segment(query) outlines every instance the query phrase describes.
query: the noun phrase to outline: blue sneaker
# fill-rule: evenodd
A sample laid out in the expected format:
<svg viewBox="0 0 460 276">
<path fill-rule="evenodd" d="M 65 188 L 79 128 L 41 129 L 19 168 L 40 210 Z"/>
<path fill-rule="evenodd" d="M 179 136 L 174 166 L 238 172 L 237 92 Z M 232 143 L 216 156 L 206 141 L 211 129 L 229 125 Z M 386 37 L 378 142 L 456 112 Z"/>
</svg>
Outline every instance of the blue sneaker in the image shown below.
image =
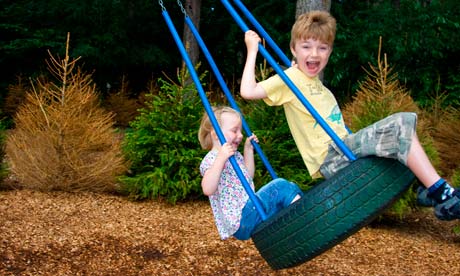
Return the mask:
<svg viewBox="0 0 460 276">
<path fill-rule="evenodd" d="M 460 219 L 460 191 L 456 190 L 451 198 L 441 203 L 435 205 L 435 215 L 438 219 L 443 220 L 449 220 Z"/>
<path fill-rule="evenodd" d="M 428 195 L 428 189 L 422 186 L 419 186 L 417 189 L 417 204 L 424 207 L 432 207 L 436 205 L 436 201 L 430 197 Z"/>
</svg>

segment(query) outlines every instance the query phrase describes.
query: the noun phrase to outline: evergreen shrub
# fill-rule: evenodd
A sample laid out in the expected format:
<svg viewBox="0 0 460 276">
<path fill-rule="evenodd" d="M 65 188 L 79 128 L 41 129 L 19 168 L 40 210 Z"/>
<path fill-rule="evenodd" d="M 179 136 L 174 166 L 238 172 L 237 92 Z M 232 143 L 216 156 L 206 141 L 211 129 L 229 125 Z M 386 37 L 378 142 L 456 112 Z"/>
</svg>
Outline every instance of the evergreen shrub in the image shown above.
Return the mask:
<svg viewBox="0 0 460 276">
<path fill-rule="evenodd" d="M 186 70 L 181 70 L 177 75 L 178 84 L 169 78 L 165 79 L 158 79 L 160 87 L 159 91 L 150 91 L 146 96 L 145 108 L 140 109 L 140 114 L 130 123 L 130 127 L 127 131 L 123 143 L 123 147 L 126 157 L 131 161 L 130 173 L 120 178 L 124 190 L 130 198 L 137 200 L 148 199 L 164 199 L 173 204 L 179 201 L 196 197 L 201 197 L 201 178 L 199 170 L 199 166 L 204 153 L 201 149 L 197 136 L 201 118 L 204 110 L 196 89 Z M 204 74 L 199 78 L 203 79 Z"/>
</svg>

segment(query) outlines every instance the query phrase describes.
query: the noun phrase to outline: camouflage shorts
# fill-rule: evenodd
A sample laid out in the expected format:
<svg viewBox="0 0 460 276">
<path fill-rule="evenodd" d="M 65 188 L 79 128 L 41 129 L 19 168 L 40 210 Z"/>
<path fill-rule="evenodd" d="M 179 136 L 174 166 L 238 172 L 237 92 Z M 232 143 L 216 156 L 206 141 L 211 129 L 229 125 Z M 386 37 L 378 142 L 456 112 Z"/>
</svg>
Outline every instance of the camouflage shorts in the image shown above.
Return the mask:
<svg viewBox="0 0 460 276">
<path fill-rule="evenodd" d="M 373 155 L 381 157 L 391 158 L 399 160 L 403 164 L 407 165 L 407 157 L 416 127 L 417 117 L 416 113 L 402 112 L 387 117 L 359 131 L 344 138 L 343 141 L 354 154 L 358 158 Z M 348 166 L 350 162 L 347 158 L 333 142 L 329 146 L 328 153 L 320 169 L 321 174 L 326 178 L 333 176 L 338 171 Z"/>
</svg>

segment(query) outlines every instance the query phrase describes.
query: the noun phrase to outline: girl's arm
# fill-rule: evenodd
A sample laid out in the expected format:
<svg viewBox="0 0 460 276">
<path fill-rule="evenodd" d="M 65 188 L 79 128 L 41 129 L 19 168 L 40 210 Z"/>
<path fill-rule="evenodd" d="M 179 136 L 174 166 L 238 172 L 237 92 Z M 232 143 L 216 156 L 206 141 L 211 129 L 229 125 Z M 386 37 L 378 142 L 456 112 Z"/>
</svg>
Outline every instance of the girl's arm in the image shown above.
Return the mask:
<svg viewBox="0 0 460 276">
<path fill-rule="evenodd" d="M 245 33 L 245 41 L 247 49 L 247 55 L 245 64 L 242 76 L 240 88 L 240 93 L 243 98 L 248 99 L 262 99 L 267 97 L 266 91 L 257 83 L 255 76 L 256 58 L 257 58 L 258 48 L 259 42 L 261 41 L 259 36 L 253 31 L 250 30 Z"/>
<path fill-rule="evenodd" d="M 255 140 L 258 144 L 258 139 L 256 135 L 252 134 L 252 136 L 248 137 L 245 142 L 244 147 L 244 157 L 245 165 L 251 178 L 255 177 L 254 176 L 255 171 L 254 152 L 253 145 L 252 147 L 251 140 Z"/>
<path fill-rule="evenodd" d="M 210 196 L 216 192 L 220 178 L 226 162 L 231 156 L 235 154 L 235 150 L 229 144 L 225 143 L 219 150 L 218 154 L 210 168 L 205 172 L 201 182 L 203 192 L 206 196 Z"/>
</svg>

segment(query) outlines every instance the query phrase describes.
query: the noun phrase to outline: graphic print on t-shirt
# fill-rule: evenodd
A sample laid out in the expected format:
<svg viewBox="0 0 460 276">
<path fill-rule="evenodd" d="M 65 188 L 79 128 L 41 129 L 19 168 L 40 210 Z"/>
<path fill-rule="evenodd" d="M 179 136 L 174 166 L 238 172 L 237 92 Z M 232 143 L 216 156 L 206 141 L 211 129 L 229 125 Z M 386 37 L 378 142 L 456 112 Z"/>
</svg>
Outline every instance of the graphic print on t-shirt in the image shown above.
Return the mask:
<svg viewBox="0 0 460 276">
<path fill-rule="evenodd" d="M 338 105 L 335 105 L 331 111 L 329 116 L 326 117 L 326 121 L 327 120 L 333 123 L 339 124 L 341 123 L 342 115 L 342 114 Z M 316 127 L 318 124 L 318 122 L 316 122 L 313 128 L 317 128 Z"/>
</svg>

